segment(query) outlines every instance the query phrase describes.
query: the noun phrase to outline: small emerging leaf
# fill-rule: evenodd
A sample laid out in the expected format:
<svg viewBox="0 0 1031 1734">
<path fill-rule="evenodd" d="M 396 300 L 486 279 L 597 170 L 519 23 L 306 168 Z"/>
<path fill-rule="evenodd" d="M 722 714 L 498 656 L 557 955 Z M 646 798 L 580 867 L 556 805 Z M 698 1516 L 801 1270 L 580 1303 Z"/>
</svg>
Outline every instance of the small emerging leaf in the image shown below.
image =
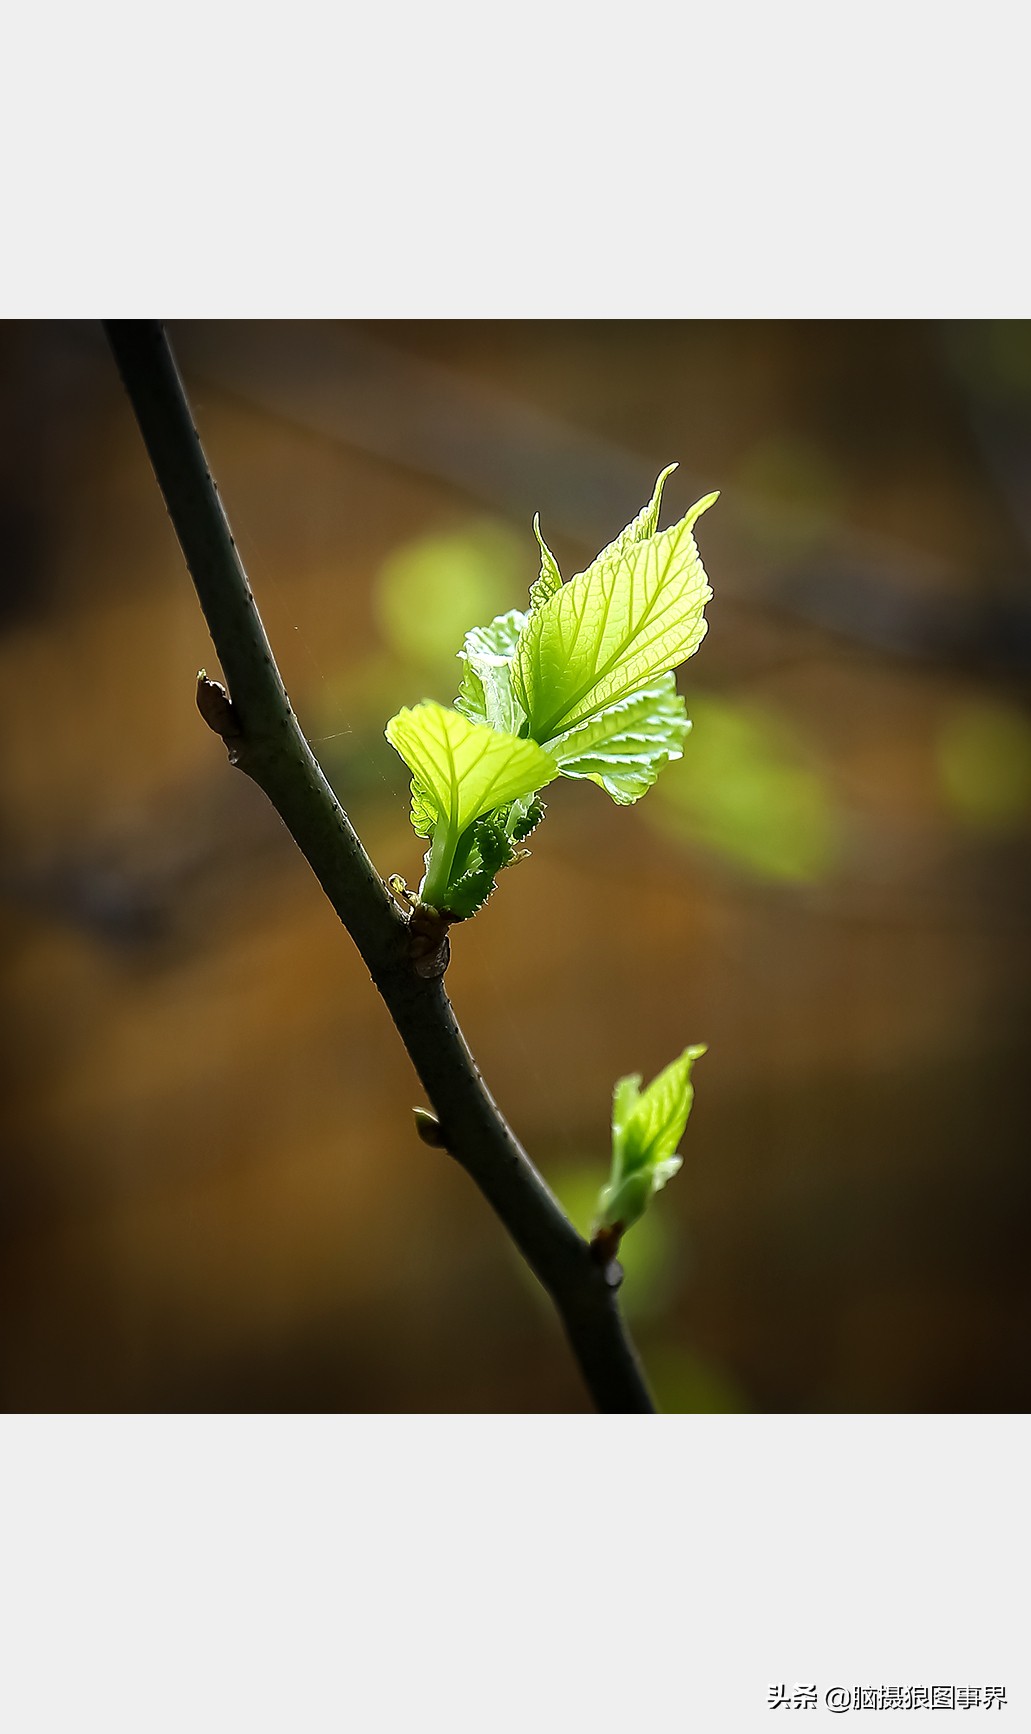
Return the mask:
<svg viewBox="0 0 1031 1734">
<path fill-rule="evenodd" d="M 682 756 L 683 743 L 691 726 L 683 700 L 678 694 L 672 672 L 609 707 L 548 744 L 563 776 L 593 780 L 619 805 L 633 804 L 651 787 L 663 765 Z"/>
<path fill-rule="evenodd" d="M 413 776 L 411 783 L 411 798 L 410 821 L 417 836 L 428 838 L 432 836 L 437 820 L 437 806 L 429 792 L 419 781 L 417 776 Z"/>
<path fill-rule="evenodd" d="M 658 477 L 651 499 L 613 542 L 606 546 L 593 562 L 592 567 L 623 556 L 632 544 L 646 539 L 656 532 L 664 485 L 669 476 L 679 467 L 675 462 L 667 466 Z"/>
<path fill-rule="evenodd" d="M 621 1079 L 615 1088 L 613 1120 L 614 1146 L 623 1173 L 657 1165 L 673 1156 L 685 1129 L 693 1099 L 691 1073 L 694 1061 L 707 1050 L 703 1044 L 688 1047 L 642 1091 L 640 1076 Z"/>
<path fill-rule="evenodd" d="M 544 818 L 546 809 L 538 794 L 531 797 L 524 797 L 513 802 L 506 820 L 506 828 L 514 843 L 522 842 L 533 833 Z"/>
<path fill-rule="evenodd" d="M 642 1215 L 652 1196 L 663 1187 L 682 1164 L 676 1149 L 684 1133 L 693 1102 L 692 1065 L 707 1050 L 703 1044 L 689 1047 L 642 1091 L 640 1074 L 621 1078 L 615 1086 L 613 1104 L 613 1155 L 610 1181 L 599 1196 L 597 1229 L 624 1232 Z"/>
<path fill-rule="evenodd" d="M 541 552 L 541 564 L 539 577 L 530 588 L 530 603 L 531 611 L 540 607 L 561 587 L 563 582 L 557 561 L 544 540 L 540 530 L 539 514 L 534 514 L 533 527 Z"/>
<path fill-rule="evenodd" d="M 469 719 L 508 733 L 517 734 L 525 719 L 525 713 L 512 692 L 511 677 L 511 662 L 526 616 L 521 611 L 513 610 L 494 619 L 488 626 L 475 628 L 467 633 L 462 650 L 458 653 L 465 665 L 455 708 Z"/>
<path fill-rule="evenodd" d="M 514 861 L 516 852 L 505 825 L 505 809 L 486 815 L 475 821 L 466 834 L 461 862 L 453 862 L 446 897 L 448 911 L 460 919 L 469 918 L 481 908 L 495 888 L 495 876 Z"/>
<path fill-rule="evenodd" d="M 675 527 L 640 539 L 629 539 L 633 525 L 612 545 L 616 552 L 599 559 L 529 614 L 513 660 L 512 687 L 528 718 L 530 737 L 546 743 L 676 667 L 696 650 L 706 630 L 703 608 L 712 595 L 692 533 L 693 524 L 718 496 L 713 494 L 698 502 Z"/>
<path fill-rule="evenodd" d="M 495 889 L 496 874 L 531 852 L 517 847 L 536 827 L 544 815 L 544 805 L 537 794 L 518 798 L 507 806 L 491 812 L 474 822 L 462 839 L 452 862 L 446 896 L 448 912 L 464 920 L 477 912 Z"/>
</svg>

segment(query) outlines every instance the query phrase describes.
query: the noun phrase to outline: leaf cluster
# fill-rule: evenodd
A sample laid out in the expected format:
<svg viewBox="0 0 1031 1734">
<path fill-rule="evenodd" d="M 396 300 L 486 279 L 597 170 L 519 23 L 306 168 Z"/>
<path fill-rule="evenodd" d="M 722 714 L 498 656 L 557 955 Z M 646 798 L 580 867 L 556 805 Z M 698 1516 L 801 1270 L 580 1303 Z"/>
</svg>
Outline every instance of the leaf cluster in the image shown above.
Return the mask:
<svg viewBox="0 0 1031 1734">
<path fill-rule="evenodd" d="M 453 708 L 428 700 L 399 712 L 386 726 L 386 736 L 412 771 L 412 824 L 429 842 L 419 900 L 453 920 L 475 913 L 494 888 L 497 873 L 525 852 L 519 847 L 544 815 L 539 792 L 560 776 L 594 781 L 619 805 L 633 804 L 650 788 L 663 766 L 680 757 L 690 725 L 673 670 L 697 650 L 706 630 L 703 608 L 712 595 L 694 539 L 694 523 L 718 496 L 710 493 L 668 530 L 657 529 L 662 489 L 675 464 L 661 472 L 648 505 L 589 566 L 566 582 L 534 519 L 541 559 L 526 611 L 512 610 L 467 633 L 460 654 L 464 667 Z"/>
</svg>

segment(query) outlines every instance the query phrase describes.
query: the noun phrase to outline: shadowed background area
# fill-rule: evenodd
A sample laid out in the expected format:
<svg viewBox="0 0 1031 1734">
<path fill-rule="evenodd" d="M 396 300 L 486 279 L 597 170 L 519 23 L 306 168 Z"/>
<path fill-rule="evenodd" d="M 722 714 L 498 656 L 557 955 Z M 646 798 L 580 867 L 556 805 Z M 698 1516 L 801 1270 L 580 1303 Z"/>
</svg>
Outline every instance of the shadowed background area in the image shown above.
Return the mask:
<svg viewBox="0 0 1031 1734">
<path fill-rule="evenodd" d="M 589 783 L 553 786 L 546 823 L 475 922 L 455 932 L 449 990 L 483 1073 L 517 1133 L 582 1228 L 607 1171 L 610 1089 L 622 1072 L 653 1074 L 689 1042 L 707 1041 L 681 1171 L 625 1245 L 627 1310 L 661 1404 L 670 1410 L 1019 1410 L 1028 1407 L 1028 885 L 1031 826 L 1031 326 L 1027 323 L 171 323 L 169 332 L 252 585 L 300 720 L 380 871 L 419 882 L 421 846 L 408 826 L 407 773 L 381 732 L 398 705 L 455 695 L 463 630 L 523 601 L 536 571 L 533 512 L 568 576 L 621 529 L 674 458 L 662 523 L 714 487 L 723 495 L 697 531 L 713 590 L 708 638 L 677 678 L 695 726 L 683 754 L 638 806 L 620 810 Z M 412 1130 L 419 1085 L 364 969 L 277 817 L 196 716 L 194 675 L 218 665 L 135 425 L 98 326 L 0 326 L 0 1017 L 0 1400 L 7 1410 L 571 1410 L 587 1404 L 549 1308 L 469 1181 Z"/>
</svg>

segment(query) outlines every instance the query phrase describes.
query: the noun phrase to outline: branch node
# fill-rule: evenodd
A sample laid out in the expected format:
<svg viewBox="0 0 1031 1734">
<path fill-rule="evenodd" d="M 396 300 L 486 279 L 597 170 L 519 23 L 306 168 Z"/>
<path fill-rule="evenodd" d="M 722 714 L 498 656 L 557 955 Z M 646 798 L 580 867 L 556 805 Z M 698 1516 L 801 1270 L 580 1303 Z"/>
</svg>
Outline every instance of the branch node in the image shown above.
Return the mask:
<svg viewBox="0 0 1031 1734">
<path fill-rule="evenodd" d="M 419 904 L 412 910 L 409 920 L 409 955 L 416 973 L 421 979 L 432 980 L 439 979 L 444 975 L 450 960 L 450 942 L 447 930 L 455 918 L 428 905 Z"/>
<path fill-rule="evenodd" d="M 590 1243 L 590 1252 L 593 1259 L 601 1268 L 604 1280 L 609 1287 L 617 1290 L 622 1283 L 624 1274 L 623 1269 L 616 1256 L 619 1248 L 624 1230 L 623 1224 L 619 1223 L 609 1227 L 601 1227 L 596 1229 Z"/>
</svg>

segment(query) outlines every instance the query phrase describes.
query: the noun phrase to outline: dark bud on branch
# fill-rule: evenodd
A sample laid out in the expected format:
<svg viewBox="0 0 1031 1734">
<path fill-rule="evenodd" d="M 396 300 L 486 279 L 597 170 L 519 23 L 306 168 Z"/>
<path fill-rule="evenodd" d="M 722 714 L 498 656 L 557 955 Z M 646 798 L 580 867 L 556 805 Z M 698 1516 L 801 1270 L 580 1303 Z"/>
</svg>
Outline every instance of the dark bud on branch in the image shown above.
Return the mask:
<svg viewBox="0 0 1031 1734">
<path fill-rule="evenodd" d="M 239 740 L 241 734 L 232 703 L 224 686 L 208 678 L 204 669 L 198 672 L 196 697 L 197 707 L 205 723 L 225 741 Z"/>
<path fill-rule="evenodd" d="M 414 1107 L 413 1114 L 416 1131 L 420 1139 L 431 1148 L 446 1149 L 446 1143 L 440 1123 L 435 1114 L 420 1107 Z"/>
</svg>

